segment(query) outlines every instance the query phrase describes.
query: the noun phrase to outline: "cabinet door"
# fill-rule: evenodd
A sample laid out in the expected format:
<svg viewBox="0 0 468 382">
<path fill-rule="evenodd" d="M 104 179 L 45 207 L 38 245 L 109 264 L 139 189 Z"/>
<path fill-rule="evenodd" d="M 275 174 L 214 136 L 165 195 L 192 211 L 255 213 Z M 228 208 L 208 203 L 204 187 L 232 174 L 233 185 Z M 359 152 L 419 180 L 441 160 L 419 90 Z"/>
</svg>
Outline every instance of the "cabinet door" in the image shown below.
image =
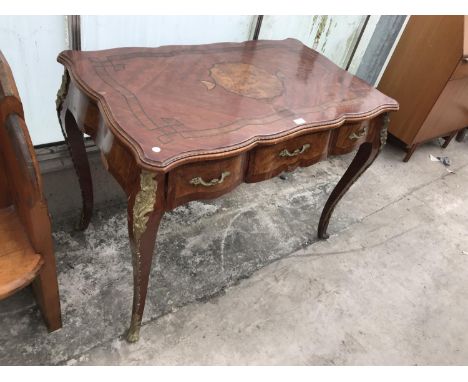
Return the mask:
<svg viewBox="0 0 468 382">
<path fill-rule="evenodd" d="M 468 126 L 468 77 L 448 81 L 447 85 L 436 102 L 415 139 L 415 144 L 423 141 L 448 134 L 454 131 Z"/>
</svg>

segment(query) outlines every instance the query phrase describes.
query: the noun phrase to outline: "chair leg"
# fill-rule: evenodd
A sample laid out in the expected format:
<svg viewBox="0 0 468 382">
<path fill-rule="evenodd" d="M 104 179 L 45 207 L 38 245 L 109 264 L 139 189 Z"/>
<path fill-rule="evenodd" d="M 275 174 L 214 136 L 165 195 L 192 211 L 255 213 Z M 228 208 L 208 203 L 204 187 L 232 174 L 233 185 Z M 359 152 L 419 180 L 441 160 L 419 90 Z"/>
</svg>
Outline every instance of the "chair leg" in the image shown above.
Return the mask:
<svg viewBox="0 0 468 382">
<path fill-rule="evenodd" d="M 54 331 L 62 327 L 60 300 L 58 285 L 56 266 L 49 216 L 47 212 L 47 207 L 44 201 L 38 208 L 37 215 L 38 219 L 37 224 L 37 228 L 34 232 L 31 238 L 35 248 L 43 257 L 44 263 L 40 272 L 32 284 L 33 289 L 36 299 L 49 332 Z"/>
<path fill-rule="evenodd" d="M 49 332 L 52 332 L 62 327 L 61 312 L 59 295 L 55 262 L 48 262 L 46 261 L 41 271 L 32 284 L 34 293 L 43 317 Z"/>
</svg>

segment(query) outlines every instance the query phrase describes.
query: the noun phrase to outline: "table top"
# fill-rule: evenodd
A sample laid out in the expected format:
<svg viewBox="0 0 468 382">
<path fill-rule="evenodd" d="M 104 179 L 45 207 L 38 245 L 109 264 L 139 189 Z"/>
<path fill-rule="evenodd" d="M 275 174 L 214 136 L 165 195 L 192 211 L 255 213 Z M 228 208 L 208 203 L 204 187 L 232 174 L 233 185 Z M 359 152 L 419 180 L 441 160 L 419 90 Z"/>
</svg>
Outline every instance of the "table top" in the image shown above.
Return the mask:
<svg viewBox="0 0 468 382">
<path fill-rule="evenodd" d="M 57 60 L 65 65 L 77 86 L 96 102 L 110 129 L 126 143 L 144 165 L 163 168 L 191 157 L 210 159 L 247 150 L 258 144 L 275 142 L 301 133 L 331 128 L 349 121 L 356 121 L 371 118 L 381 113 L 398 109 L 397 103 L 360 79 L 343 70 L 323 56 L 293 38 L 280 41 L 259 40 L 240 43 L 224 43 L 184 46 L 165 46 L 157 48 L 121 48 L 97 51 L 63 51 Z"/>
</svg>

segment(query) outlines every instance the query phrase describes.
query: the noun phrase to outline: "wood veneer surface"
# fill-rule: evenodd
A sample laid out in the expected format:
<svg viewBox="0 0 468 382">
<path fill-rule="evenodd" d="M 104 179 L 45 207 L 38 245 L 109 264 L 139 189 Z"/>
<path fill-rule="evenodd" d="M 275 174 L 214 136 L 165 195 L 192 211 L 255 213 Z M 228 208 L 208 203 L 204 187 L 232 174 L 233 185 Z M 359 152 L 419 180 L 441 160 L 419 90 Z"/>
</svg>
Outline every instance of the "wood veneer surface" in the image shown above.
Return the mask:
<svg viewBox="0 0 468 382">
<path fill-rule="evenodd" d="M 270 140 L 317 127 L 317 131 L 349 121 L 361 120 L 375 116 L 385 111 L 397 110 L 399 104 L 296 40 L 288 39 L 281 41 L 252 41 L 241 43 L 223 43 L 193 46 L 166 46 L 158 48 L 122 48 L 92 52 L 63 51 L 57 60 L 64 64 L 81 91 L 95 100 L 112 132 L 120 137 L 144 165 L 163 168 L 183 158 L 220 153 L 236 150 L 246 150 L 257 142 Z"/>
</svg>

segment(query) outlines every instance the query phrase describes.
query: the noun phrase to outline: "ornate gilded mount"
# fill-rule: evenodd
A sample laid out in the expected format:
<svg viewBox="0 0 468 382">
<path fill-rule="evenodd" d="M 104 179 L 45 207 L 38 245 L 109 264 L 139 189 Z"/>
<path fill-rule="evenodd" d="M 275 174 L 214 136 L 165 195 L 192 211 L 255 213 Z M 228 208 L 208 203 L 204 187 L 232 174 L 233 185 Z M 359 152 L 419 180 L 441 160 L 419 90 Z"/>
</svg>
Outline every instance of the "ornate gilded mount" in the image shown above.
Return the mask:
<svg viewBox="0 0 468 382">
<path fill-rule="evenodd" d="M 136 314 L 132 314 L 132 317 L 130 327 L 128 330 L 126 337 L 127 342 L 131 343 L 135 343 L 139 341 L 139 337 L 142 317 L 140 315 Z"/>
<path fill-rule="evenodd" d="M 60 87 L 57 93 L 56 102 L 56 109 L 59 115 L 60 115 L 61 109 L 62 109 L 62 105 L 65 99 L 68 92 L 69 82 L 70 84 L 70 78 L 67 70 L 65 68 L 62 78 L 62 82 Z"/>
<path fill-rule="evenodd" d="M 149 213 L 153 211 L 156 198 L 157 186 L 157 182 L 154 178 L 154 173 L 148 172 L 143 170 L 140 175 L 140 189 L 136 195 L 133 210 L 133 233 L 136 247 L 138 248 L 141 237 L 146 228 L 149 217 Z"/>
<path fill-rule="evenodd" d="M 388 128 L 390 120 L 390 118 L 389 113 L 385 113 L 383 117 L 383 126 L 380 131 L 380 140 L 381 144 L 380 149 L 381 151 L 383 147 L 386 143 L 388 134 Z"/>
<path fill-rule="evenodd" d="M 147 171 L 142 171 L 140 175 L 140 189 L 136 195 L 133 210 L 133 239 L 131 243 L 133 261 L 134 283 L 134 303 L 131 323 L 126 338 L 128 342 L 138 342 L 142 317 L 139 312 L 142 304 L 141 291 L 141 274 L 142 270 L 141 255 L 141 250 L 140 246 L 143 233 L 146 231 L 150 213 L 154 210 L 154 206 L 156 201 L 157 187 L 158 185 L 156 179 L 154 178 L 155 174 Z"/>
</svg>

